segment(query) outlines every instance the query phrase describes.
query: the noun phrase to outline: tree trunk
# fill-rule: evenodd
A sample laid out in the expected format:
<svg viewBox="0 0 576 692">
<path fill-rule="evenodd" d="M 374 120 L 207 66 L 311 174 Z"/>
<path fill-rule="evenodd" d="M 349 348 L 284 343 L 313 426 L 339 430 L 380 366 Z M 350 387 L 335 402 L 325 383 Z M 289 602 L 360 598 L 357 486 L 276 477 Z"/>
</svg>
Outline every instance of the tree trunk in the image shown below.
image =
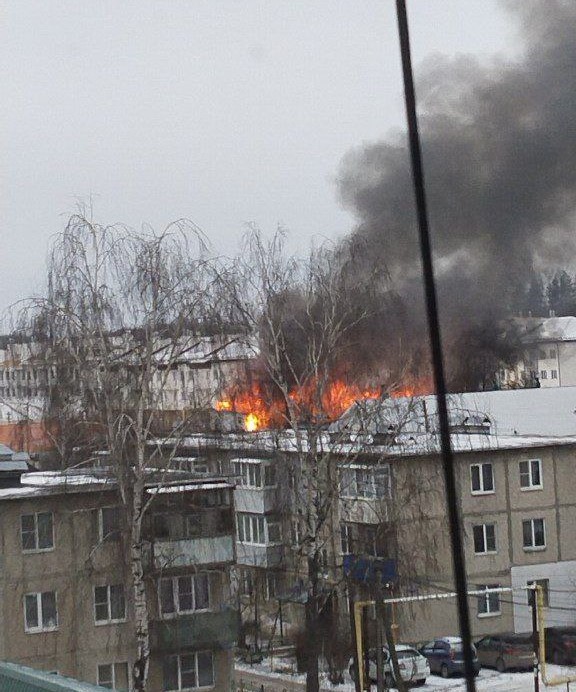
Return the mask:
<svg viewBox="0 0 576 692">
<path fill-rule="evenodd" d="M 389 651 L 395 685 L 399 692 L 407 692 L 407 686 L 402 678 L 399 666 L 394 637 L 392 631 L 390 612 L 390 605 L 385 603 L 384 606 L 384 616 L 383 620 L 385 633 Z"/>
<path fill-rule="evenodd" d="M 305 623 L 307 648 L 306 655 L 306 692 L 319 692 L 319 646 L 320 634 L 318 630 L 318 559 L 316 554 L 308 558 L 308 568 L 310 583 L 310 587 L 305 605 Z"/>
<path fill-rule="evenodd" d="M 133 688 L 135 692 L 145 692 L 148 679 L 150 651 L 149 617 L 144 575 L 142 535 L 141 531 L 144 487 L 140 488 L 141 483 L 136 480 L 134 491 L 132 524 L 130 528 L 131 540 L 131 567 L 134 601 L 134 617 L 137 648 L 137 655 L 133 669 Z"/>
<path fill-rule="evenodd" d="M 384 671 L 384 658 L 383 647 L 385 643 L 384 620 L 385 619 L 384 606 L 381 595 L 377 594 L 376 611 L 376 644 L 377 688 L 377 692 L 384 692 L 387 687 L 387 683 Z"/>
</svg>

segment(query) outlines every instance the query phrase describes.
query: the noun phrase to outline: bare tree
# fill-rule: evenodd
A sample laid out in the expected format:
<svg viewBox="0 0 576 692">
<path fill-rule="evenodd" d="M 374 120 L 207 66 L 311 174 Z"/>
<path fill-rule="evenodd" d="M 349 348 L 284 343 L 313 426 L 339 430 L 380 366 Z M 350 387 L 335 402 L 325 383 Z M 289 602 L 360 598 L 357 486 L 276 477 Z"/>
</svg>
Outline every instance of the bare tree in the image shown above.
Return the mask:
<svg viewBox="0 0 576 692">
<path fill-rule="evenodd" d="M 150 229 L 137 233 L 121 226 L 101 226 L 82 212 L 71 217 L 65 230 L 55 241 L 49 260 L 47 293 L 27 307 L 25 317 L 36 342 L 42 344 L 45 365 L 57 375 L 46 393 L 49 416 L 59 416 L 61 463 L 70 463 L 71 446 L 81 438 L 90 441 L 90 449 L 105 449 L 127 518 L 127 536 L 137 652 L 133 670 L 133 689 L 143 692 L 147 686 L 150 652 L 149 610 L 145 585 L 144 517 L 154 497 L 146 493 L 146 481 L 150 471 L 150 438 L 157 433 L 164 389 L 173 364 L 181 357 L 212 317 L 206 307 L 212 288 L 212 278 L 201 235 L 190 222 L 178 221 L 159 234 Z M 191 238 L 197 246 L 193 253 L 189 243 Z"/>
<path fill-rule="evenodd" d="M 375 397 L 390 385 L 390 373 L 380 373 L 381 380 L 374 384 L 374 373 L 367 367 L 363 371 L 354 355 L 359 336 L 368 330 L 370 320 L 377 319 L 385 304 L 385 274 L 377 269 L 353 272 L 354 260 L 340 249 L 320 248 L 301 261 L 286 254 L 284 245 L 285 235 L 280 229 L 270 240 L 265 240 L 257 228 L 250 228 L 241 257 L 221 273 L 234 322 L 243 325 L 246 331 L 259 336 L 258 370 L 254 373 L 259 399 L 264 401 L 269 413 L 267 425 L 286 429 L 278 438 L 280 449 L 287 451 L 292 464 L 292 497 L 289 503 L 302 533 L 292 572 L 301 576 L 306 585 L 305 614 L 307 691 L 315 692 L 319 689 L 320 622 L 328 600 L 325 581 L 327 547 L 332 539 L 334 513 L 339 495 L 338 469 L 334 459 L 343 455 L 339 440 L 330 440 L 326 430 L 329 422 L 369 389 Z M 356 446 L 350 453 L 357 454 Z"/>
</svg>

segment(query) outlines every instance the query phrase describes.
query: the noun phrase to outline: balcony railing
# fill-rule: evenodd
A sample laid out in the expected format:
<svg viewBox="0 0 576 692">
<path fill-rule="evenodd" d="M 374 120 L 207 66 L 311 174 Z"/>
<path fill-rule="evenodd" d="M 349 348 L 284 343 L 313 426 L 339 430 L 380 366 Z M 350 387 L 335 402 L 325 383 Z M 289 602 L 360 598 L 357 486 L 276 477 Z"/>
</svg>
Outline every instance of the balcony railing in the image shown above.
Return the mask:
<svg viewBox="0 0 576 692">
<path fill-rule="evenodd" d="M 261 513 L 267 513 L 278 509 L 278 497 L 276 488 L 251 488 L 239 486 L 235 489 L 234 499 L 236 512 Z"/>
<path fill-rule="evenodd" d="M 280 565 L 284 556 L 284 546 L 279 544 L 263 545 L 257 545 L 237 542 L 236 557 L 237 564 L 242 565 L 258 567 L 275 567 Z"/>
<path fill-rule="evenodd" d="M 239 612 L 230 608 L 215 612 L 201 612 L 183 615 L 171 620 L 159 620 L 152 623 L 151 630 L 151 647 L 153 651 L 162 652 L 176 651 L 189 647 L 212 647 L 230 648 L 237 642 L 239 626 Z"/>
<path fill-rule="evenodd" d="M 173 540 L 157 540 L 152 544 L 153 556 L 153 564 L 155 568 L 160 569 L 198 565 L 234 562 L 234 540 L 232 535 L 216 536 L 216 537 Z"/>
</svg>

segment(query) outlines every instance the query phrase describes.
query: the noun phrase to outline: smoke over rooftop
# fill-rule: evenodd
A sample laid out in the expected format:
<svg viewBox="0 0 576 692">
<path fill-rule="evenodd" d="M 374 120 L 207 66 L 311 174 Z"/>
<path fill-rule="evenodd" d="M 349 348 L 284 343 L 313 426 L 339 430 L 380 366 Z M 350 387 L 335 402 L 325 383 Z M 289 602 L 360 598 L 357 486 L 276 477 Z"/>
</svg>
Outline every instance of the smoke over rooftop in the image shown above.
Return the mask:
<svg viewBox="0 0 576 692">
<path fill-rule="evenodd" d="M 438 56 L 428 61 L 417 71 L 417 94 L 429 210 L 442 313 L 448 340 L 506 314 L 509 296 L 526 280 L 533 267 L 567 263 L 576 241 L 573 226 L 576 203 L 576 3 L 570 0 L 506 0 L 505 6 L 517 16 L 525 43 L 525 53 L 514 63 L 495 60 L 487 66 L 466 55 L 450 60 Z M 353 240 L 383 259 L 400 294 L 417 316 L 422 300 L 416 221 L 406 138 L 404 134 L 392 134 L 385 141 L 369 144 L 349 153 L 341 166 L 338 189 L 343 202 L 359 219 Z"/>
</svg>

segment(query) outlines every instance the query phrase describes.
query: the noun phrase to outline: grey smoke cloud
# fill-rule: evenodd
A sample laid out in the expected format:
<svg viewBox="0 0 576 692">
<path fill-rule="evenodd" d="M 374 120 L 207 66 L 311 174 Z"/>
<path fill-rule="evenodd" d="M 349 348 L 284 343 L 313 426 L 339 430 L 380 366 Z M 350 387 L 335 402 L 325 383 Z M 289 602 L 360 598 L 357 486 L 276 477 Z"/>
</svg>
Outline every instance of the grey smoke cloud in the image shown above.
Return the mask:
<svg viewBox="0 0 576 692">
<path fill-rule="evenodd" d="M 513 281 L 522 281 L 531 267 L 555 263 L 567 264 L 574 249 L 574 212 L 576 208 L 576 4 L 571 0 L 508 0 L 503 4 L 519 19 L 526 50 L 516 62 L 495 62 L 487 66 L 468 56 L 429 59 L 417 70 L 417 95 L 430 216 L 444 316 L 460 322 L 481 322 L 487 314 L 496 315 L 504 306 Z M 369 144 L 349 153 L 342 164 L 338 187 L 343 204 L 354 212 L 359 222 L 354 236 L 379 253 L 405 298 L 420 300 L 419 263 L 413 196 L 405 135 L 397 133 L 380 142 Z"/>
</svg>

